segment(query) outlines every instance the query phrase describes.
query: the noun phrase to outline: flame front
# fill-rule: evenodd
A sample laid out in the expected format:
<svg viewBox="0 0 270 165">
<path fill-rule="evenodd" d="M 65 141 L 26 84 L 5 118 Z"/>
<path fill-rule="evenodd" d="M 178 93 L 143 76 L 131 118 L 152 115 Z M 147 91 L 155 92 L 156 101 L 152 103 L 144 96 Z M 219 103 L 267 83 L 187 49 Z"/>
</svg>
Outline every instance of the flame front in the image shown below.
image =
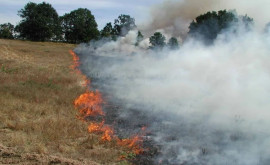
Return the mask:
<svg viewBox="0 0 270 165">
<path fill-rule="evenodd" d="M 118 139 L 117 141 L 119 145 L 128 147 L 128 148 L 132 149 L 132 150 L 135 154 L 139 154 L 143 152 L 143 149 L 141 145 L 139 144 L 142 144 L 143 140 L 142 137 L 141 137 L 137 135 L 136 136 L 130 139 Z"/>
<path fill-rule="evenodd" d="M 101 139 L 105 141 L 111 141 L 113 137 L 113 133 L 114 133 L 113 129 L 108 126 L 104 126 L 102 129 L 103 133 L 104 131 L 102 138 Z"/>
<path fill-rule="evenodd" d="M 113 137 L 113 129 L 106 125 L 103 124 L 106 122 L 102 121 L 101 123 L 91 122 L 89 126 L 88 127 L 88 132 L 91 133 L 101 133 L 103 134 L 101 138 L 104 141 L 111 141 Z"/>
<path fill-rule="evenodd" d="M 73 65 L 70 66 L 71 70 L 72 69 L 79 75 L 83 78 L 84 82 L 83 84 L 86 88 L 86 92 L 82 94 L 77 98 L 75 99 L 74 104 L 75 108 L 78 109 L 79 114 L 78 118 L 83 121 L 88 122 L 90 122 L 88 128 L 88 132 L 90 133 L 101 134 L 101 140 L 103 141 L 107 141 L 116 140 L 118 145 L 126 147 L 132 150 L 135 154 L 139 154 L 143 152 L 143 149 L 141 145 L 143 141 L 141 137 L 137 135 L 130 139 L 119 139 L 116 135 L 115 137 L 113 128 L 105 124 L 105 120 L 104 118 L 105 114 L 102 108 L 102 106 L 104 103 L 101 93 L 98 90 L 94 91 L 90 91 L 90 82 L 85 75 L 83 75 L 79 69 L 80 61 L 79 63 L 79 58 L 71 49 L 70 51 L 71 56 L 72 54 L 73 60 Z M 104 119 L 100 122 L 96 122 L 90 121 L 86 118 L 91 116 L 92 117 L 100 116 Z M 146 128 L 142 128 L 143 131 Z"/>
<path fill-rule="evenodd" d="M 102 128 L 104 124 L 104 121 L 100 123 L 91 122 L 89 126 L 88 127 L 88 132 L 91 133 L 97 133 L 102 132 Z"/>
<path fill-rule="evenodd" d="M 79 57 L 75 54 L 76 53 L 71 50 L 68 52 L 72 55 L 73 59 L 73 64 L 69 67 L 73 70 L 81 72 L 78 70 L 79 65 L 80 65 L 79 61 Z"/>
<path fill-rule="evenodd" d="M 82 77 L 83 81 L 82 85 L 85 87 L 89 87 L 87 86 L 90 85 L 90 80 L 88 80 L 86 76 L 82 74 L 80 70 L 79 69 L 80 62 L 79 61 L 79 57 L 71 50 L 69 51 L 72 56 L 73 60 L 73 63 L 70 67 L 73 71 Z"/>
<path fill-rule="evenodd" d="M 91 116 L 104 115 L 104 113 L 102 109 L 103 100 L 102 99 L 100 92 L 98 91 L 95 92 L 87 90 L 84 94 L 80 95 L 74 102 L 75 107 L 79 109 L 79 112 L 81 116 L 85 118 L 86 117 Z"/>
</svg>

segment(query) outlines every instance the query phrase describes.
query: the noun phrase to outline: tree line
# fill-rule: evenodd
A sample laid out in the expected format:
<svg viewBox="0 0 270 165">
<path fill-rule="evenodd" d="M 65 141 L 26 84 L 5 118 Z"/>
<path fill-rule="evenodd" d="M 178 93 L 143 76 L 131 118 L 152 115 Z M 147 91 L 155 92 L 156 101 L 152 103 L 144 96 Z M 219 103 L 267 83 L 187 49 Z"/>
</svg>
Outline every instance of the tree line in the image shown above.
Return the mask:
<svg viewBox="0 0 270 165">
<path fill-rule="evenodd" d="M 103 37 L 107 37 L 111 36 L 116 39 L 119 36 L 123 36 L 130 30 L 136 27 L 134 18 L 132 18 L 128 15 L 121 15 L 115 20 L 113 28 L 111 24 L 106 25 L 103 30 L 99 31 L 95 18 L 91 11 L 85 8 L 79 8 L 63 15 L 64 16 L 59 16 L 55 9 L 53 8 L 51 4 L 44 2 L 37 4 L 38 3 L 28 2 L 24 7 L 24 8 L 18 11 L 18 15 L 22 18 L 18 25 L 15 26 L 9 23 L 1 24 L 0 27 L 0 38 L 13 39 L 19 39 L 35 41 L 58 41 L 71 43 L 75 43 L 88 42 L 93 39 L 97 40 Z"/>
<path fill-rule="evenodd" d="M 98 40 L 102 38 L 105 38 L 109 40 L 115 40 L 119 37 L 125 36 L 129 31 L 136 28 L 135 19 L 128 15 L 121 14 L 113 23 L 111 22 L 107 23 L 103 29 L 99 31 L 95 18 L 91 11 L 85 8 L 79 8 L 63 15 L 64 16 L 59 16 L 58 14 L 51 4 L 44 2 L 38 4 L 36 3 L 30 2 L 25 5 L 23 9 L 19 10 L 18 14 L 21 18 L 19 24 L 15 26 L 9 23 L 1 24 L 0 27 L 0 38 L 13 39 L 19 39 L 35 41 L 51 41 L 73 43 L 77 43 L 88 42 L 92 40 Z M 187 38 L 192 38 L 201 39 L 206 44 L 211 44 L 216 39 L 218 34 L 227 30 L 231 33 L 236 33 L 239 26 L 243 26 L 248 31 L 253 25 L 253 19 L 247 16 L 238 16 L 235 10 L 229 11 L 221 10 L 217 12 L 208 12 L 197 17 L 190 23 L 189 30 Z M 179 43 L 175 37 L 170 38 L 167 43 L 164 35 L 160 32 L 155 32 L 149 39 L 150 49 L 158 50 L 166 47 L 170 49 L 179 49 Z M 144 38 L 143 34 L 138 30 L 136 46 L 138 46 Z"/>
</svg>

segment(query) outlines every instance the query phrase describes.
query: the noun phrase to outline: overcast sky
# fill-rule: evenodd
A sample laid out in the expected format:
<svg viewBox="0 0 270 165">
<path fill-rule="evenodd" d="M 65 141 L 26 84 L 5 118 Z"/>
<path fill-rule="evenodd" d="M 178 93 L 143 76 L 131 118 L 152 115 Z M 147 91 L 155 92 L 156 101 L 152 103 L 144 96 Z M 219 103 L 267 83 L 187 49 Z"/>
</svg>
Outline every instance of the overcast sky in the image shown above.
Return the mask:
<svg viewBox="0 0 270 165">
<path fill-rule="evenodd" d="M 46 0 L 44 1 L 51 4 L 56 10 L 60 16 L 73 10 L 80 8 L 87 8 L 92 11 L 92 13 L 95 17 L 98 24 L 99 29 L 103 28 L 107 22 L 111 22 L 121 14 L 128 14 L 135 18 L 137 23 L 141 22 L 148 17 L 148 11 L 151 6 L 159 3 L 164 0 L 64 0 Z M 44 0 L 0 0 L 0 24 L 9 22 L 15 25 L 20 21 L 20 17 L 17 15 L 18 11 L 24 7 L 29 1 L 37 3 L 43 2 Z"/>
</svg>

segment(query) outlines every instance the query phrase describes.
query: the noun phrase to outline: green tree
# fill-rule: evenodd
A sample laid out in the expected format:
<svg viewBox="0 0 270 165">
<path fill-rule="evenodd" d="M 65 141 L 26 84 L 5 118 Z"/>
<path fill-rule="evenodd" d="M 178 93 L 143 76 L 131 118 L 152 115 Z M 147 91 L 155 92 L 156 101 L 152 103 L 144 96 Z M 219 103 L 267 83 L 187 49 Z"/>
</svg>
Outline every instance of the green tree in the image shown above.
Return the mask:
<svg viewBox="0 0 270 165">
<path fill-rule="evenodd" d="M 14 39 L 14 35 L 13 37 L 14 31 L 14 25 L 13 25 L 9 23 L 4 23 L 6 24 L 1 24 L 0 27 L 0 38 L 9 39 Z"/>
<path fill-rule="evenodd" d="M 166 39 L 164 35 L 161 35 L 163 34 L 159 32 L 155 32 L 153 36 L 151 36 L 149 40 L 150 40 L 150 43 L 152 45 L 148 48 L 153 49 L 161 49 L 166 45 L 165 41 Z"/>
<path fill-rule="evenodd" d="M 115 31 L 114 33 L 118 36 L 125 36 L 129 31 L 134 29 L 135 27 L 136 29 L 135 19 L 129 16 L 130 15 L 125 15 L 123 14 L 119 16 L 118 19 L 115 19 L 114 26 L 114 31 Z"/>
<path fill-rule="evenodd" d="M 169 48 L 170 49 L 174 50 L 179 48 L 179 44 L 176 38 L 175 37 L 171 37 L 169 40 L 167 45 Z"/>
<path fill-rule="evenodd" d="M 34 3 L 32 2 L 28 2 L 24 7 L 24 8 L 19 11 L 18 14 L 22 19 L 20 23 L 16 26 L 15 30 L 19 33 L 19 37 L 25 39 L 35 41 L 41 41 L 56 40 L 61 37 L 61 32 L 59 18 L 57 13 L 55 9 L 49 4 L 44 2 L 39 4 Z"/>
<path fill-rule="evenodd" d="M 100 37 L 103 38 L 109 38 L 115 40 L 116 38 L 115 33 L 114 35 L 115 32 L 111 22 L 109 23 L 107 23 L 104 28 L 100 31 Z"/>
<path fill-rule="evenodd" d="M 66 14 L 62 17 L 61 16 L 63 30 L 64 34 L 65 40 L 70 43 L 75 43 L 88 42 L 93 39 L 98 39 L 99 35 L 99 32 L 97 28 L 97 24 L 95 20 L 95 18 L 91 13 L 91 11 L 87 9 L 79 8 L 79 9 L 71 11 L 70 13 Z"/>
<path fill-rule="evenodd" d="M 254 23 L 253 19 L 249 17 L 246 15 L 244 16 L 239 16 L 239 17 L 245 28 L 245 29 L 249 30 L 253 27 Z"/>
<path fill-rule="evenodd" d="M 135 44 L 135 46 L 138 46 L 140 42 L 144 39 L 144 37 L 140 31 L 138 31 L 136 40 L 137 40 Z"/>
<path fill-rule="evenodd" d="M 221 10 L 217 12 L 214 11 L 205 13 L 205 14 L 199 16 L 193 21 L 192 22 L 189 27 L 189 31 L 188 35 L 189 37 L 198 38 L 202 39 L 206 44 L 211 44 L 216 39 L 217 35 L 223 31 L 228 29 L 234 25 L 234 29 L 231 31 L 235 32 L 239 26 L 240 24 L 244 24 L 247 30 L 253 23 L 253 19 L 252 19 L 247 16 L 238 16 L 235 11 L 231 11 L 229 12 L 225 10 Z"/>
</svg>

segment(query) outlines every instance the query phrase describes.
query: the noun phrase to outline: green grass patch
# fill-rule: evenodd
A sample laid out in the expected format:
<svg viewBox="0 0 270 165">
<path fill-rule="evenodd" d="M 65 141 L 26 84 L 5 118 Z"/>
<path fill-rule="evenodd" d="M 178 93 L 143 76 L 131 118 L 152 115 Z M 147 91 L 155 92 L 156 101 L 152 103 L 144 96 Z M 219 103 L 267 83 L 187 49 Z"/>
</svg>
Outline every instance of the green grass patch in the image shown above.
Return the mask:
<svg viewBox="0 0 270 165">
<path fill-rule="evenodd" d="M 9 74 L 16 73 L 18 72 L 18 68 L 9 68 L 4 65 L 2 65 L 0 71 L 0 72 Z"/>
</svg>

